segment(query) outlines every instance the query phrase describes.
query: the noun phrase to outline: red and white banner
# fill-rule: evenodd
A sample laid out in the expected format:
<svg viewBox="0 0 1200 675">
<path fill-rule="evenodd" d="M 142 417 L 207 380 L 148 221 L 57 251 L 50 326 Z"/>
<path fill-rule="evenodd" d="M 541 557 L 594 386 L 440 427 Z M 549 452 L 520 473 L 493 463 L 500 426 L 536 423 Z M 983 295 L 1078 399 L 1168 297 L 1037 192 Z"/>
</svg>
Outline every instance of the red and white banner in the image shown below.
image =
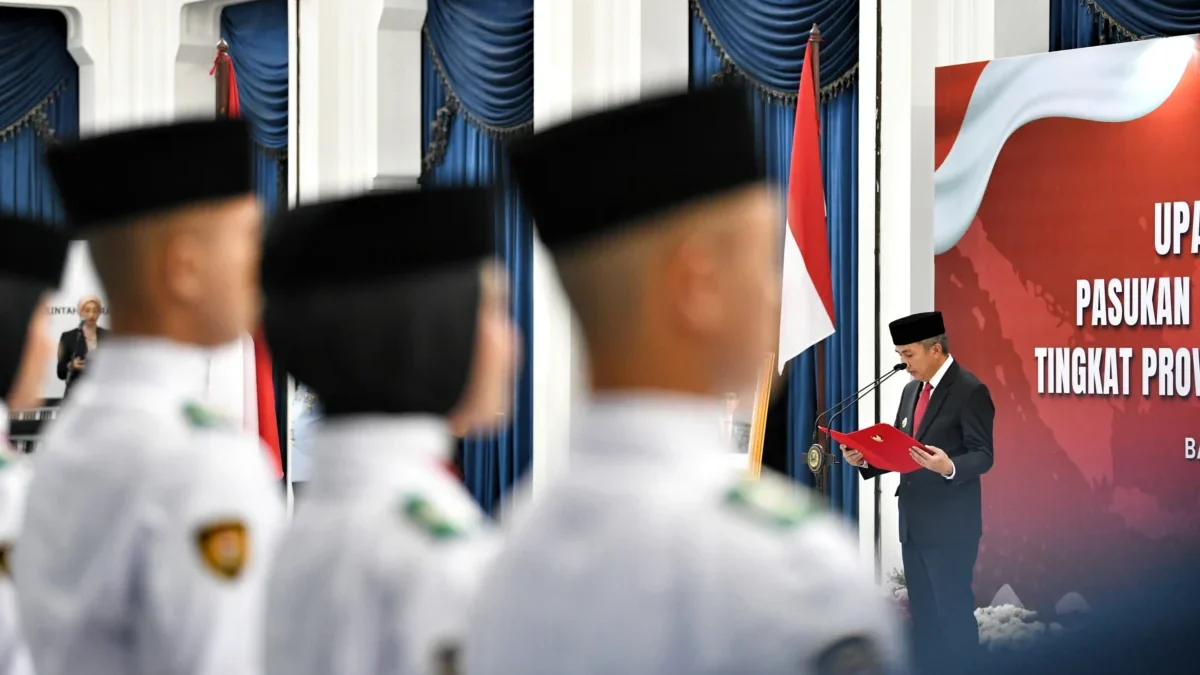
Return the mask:
<svg viewBox="0 0 1200 675">
<path fill-rule="evenodd" d="M 788 361 L 832 334 L 835 329 L 831 268 L 820 152 L 820 138 L 817 90 L 811 59 L 805 58 L 798 97 L 790 168 L 783 262 L 780 329 L 777 364 L 780 373 Z"/>
</svg>

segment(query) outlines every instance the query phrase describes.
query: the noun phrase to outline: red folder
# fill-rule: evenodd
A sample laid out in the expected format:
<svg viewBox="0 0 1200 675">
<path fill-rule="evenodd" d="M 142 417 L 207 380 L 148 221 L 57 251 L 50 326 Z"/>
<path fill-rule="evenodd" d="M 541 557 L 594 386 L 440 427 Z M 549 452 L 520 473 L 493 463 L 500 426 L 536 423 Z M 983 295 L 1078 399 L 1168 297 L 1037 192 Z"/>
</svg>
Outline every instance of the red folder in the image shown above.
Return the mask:
<svg viewBox="0 0 1200 675">
<path fill-rule="evenodd" d="M 860 451 L 871 467 L 901 473 L 909 473 L 923 468 L 910 456 L 910 447 L 925 448 L 923 444 L 890 424 L 877 424 L 868 428 L 850 433 L 844 433 L 821 428 L 842 445 Z"/>
</svg>

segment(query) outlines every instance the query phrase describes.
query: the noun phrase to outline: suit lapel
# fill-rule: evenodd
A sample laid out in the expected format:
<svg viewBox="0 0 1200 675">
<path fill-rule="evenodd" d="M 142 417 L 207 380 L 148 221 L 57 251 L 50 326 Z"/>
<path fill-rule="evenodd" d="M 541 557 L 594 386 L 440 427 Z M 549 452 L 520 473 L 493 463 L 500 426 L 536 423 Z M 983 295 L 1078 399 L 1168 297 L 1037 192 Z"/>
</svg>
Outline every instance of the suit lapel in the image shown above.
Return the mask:
<svg viewBox="0 0 1200 675">
<path fill-rule="evenodd" d="M 933 392 L 918 430 L 914 438 L 920 440 L 927 431 L 947 398 L 950 390 L 955 382 L 959 365 L 955 362 L 950 364 L 938 385 Z"/>
</svg>

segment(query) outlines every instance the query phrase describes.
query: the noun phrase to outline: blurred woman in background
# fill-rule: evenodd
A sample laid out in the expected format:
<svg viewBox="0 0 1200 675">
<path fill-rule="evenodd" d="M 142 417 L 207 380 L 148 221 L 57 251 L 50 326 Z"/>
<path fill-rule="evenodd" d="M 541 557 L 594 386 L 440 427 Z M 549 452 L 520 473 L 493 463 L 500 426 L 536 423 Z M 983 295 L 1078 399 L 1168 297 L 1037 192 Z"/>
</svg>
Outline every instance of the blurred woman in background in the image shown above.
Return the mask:
<svg viewBox="0 0 1200 675">
<path fill-rule="evenodd" d="M 101 300 L 95 296 L 85 296 L 77 302 L 77 312 L 80 318 L 80 324 L 78 328 L 63 332 L 60 338 L 57 355 L 57 376 L 66 383 L 64 398 L 85 370 L 87 356 L 97 348 L 107 331 L 97 324 L 102 312 Z"/>
</svg>

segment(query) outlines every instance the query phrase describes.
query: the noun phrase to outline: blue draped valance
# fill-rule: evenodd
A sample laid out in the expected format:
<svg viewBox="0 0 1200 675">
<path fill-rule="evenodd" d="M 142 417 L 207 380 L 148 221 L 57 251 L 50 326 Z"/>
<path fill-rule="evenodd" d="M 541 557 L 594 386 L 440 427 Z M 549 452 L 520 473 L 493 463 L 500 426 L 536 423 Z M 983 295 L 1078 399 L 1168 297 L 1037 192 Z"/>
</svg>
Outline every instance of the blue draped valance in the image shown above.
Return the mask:
<svg viewBox="0 0 1200 675">
<path fill-rule="evenodd" d="M 1125 41 L 1142 38 L 1187 35 L 1200 32 L 1200 3 L 1195 0 L 1079 0 L 1081 4 L 1094 15 L 1099 31 L 1101 44 L 1112 41 Z"/>
<path fill-rule="evenodd" d="M 241 115 L 249 122 L 253 139 L 257 144 L 272 150 L 284 150 L 288 143 L 288 102 L 289 98 L 288 19 L 287 0 L 258 0 L 226 7 L 221 14 L 221 35 L 228 43 L 236 74 Z"/>
<path fill-rule="evenodd" d="M 439 80 L 441 101 L 429 129 L 423 168 L 427 173 L 444 159 L 453 119 L 460 114 L 472 125 L 491 136 L 505 137 L 532 132 L 533 121 L 533 9 L 531 0 L 431 0 L 428 5 L 423 35 L 425 54 L 433 74 Z"/>
<path fill-rule="evenodd" d="M 1179 36 L 1200 33 L 1200 3 L 1195 0 L 1051 0 L 1050 17 L 1050 50 L 1055 51 L 1149 38 Z"/>
<path fill-rule="evenodd" d="M 697 16 L 718 53 L 722 66 L 718 79 L 734 75 L 742 78 L 770 97 L 793 101 L 797 95 L 809 30 L 816 23 L 821 33 L 820 64 L 820 81 L 822 98 L 832 97 L 854 82 L 857 76 L 859 0 L 690 0 L 693 13 Z"/>
<path fill-rule="evenodd" d="M 41 160 L 46 144 L 59 140 L 74 139 L 78 134 L 79 121 L 78 98 L 78 67 L 68 51 L 66 17 L 58 10 L 0 8 L 0 209 L 51 222 L 61 222 L 63 217 L 54 186 Z"/>
</svg>

